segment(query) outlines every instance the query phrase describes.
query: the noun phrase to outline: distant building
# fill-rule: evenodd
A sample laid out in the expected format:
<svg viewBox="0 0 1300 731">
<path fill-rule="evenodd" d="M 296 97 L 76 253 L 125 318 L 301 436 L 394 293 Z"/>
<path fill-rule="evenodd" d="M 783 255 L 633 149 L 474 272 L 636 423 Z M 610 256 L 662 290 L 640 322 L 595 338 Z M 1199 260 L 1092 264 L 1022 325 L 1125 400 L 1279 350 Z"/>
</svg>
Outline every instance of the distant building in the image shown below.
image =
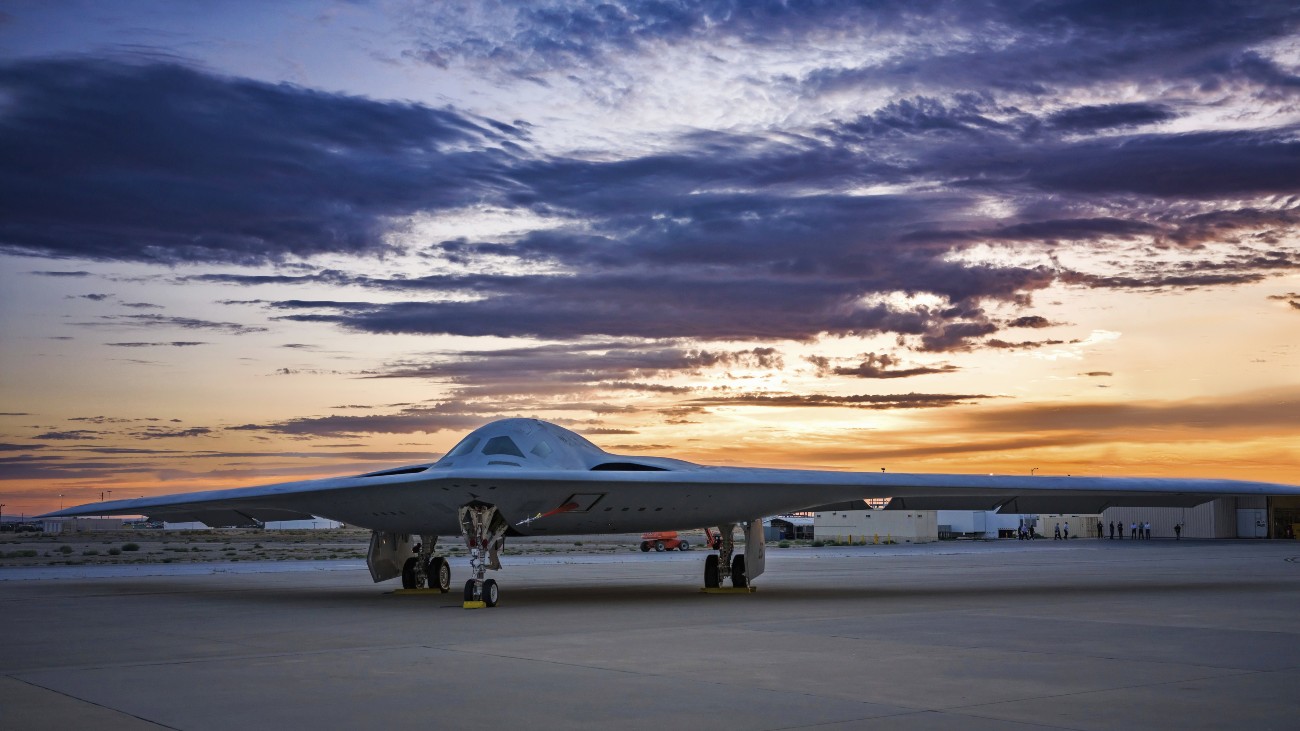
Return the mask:
<svg viewBox="0 0 1300 731">
<path fill-rule="evenodd" d="M 815 535 L 814 518 L 810 515 L 781 515 L 764 520 L 765 540 L 771 541 L 788 540 L 812 540 Z"/>
<path fill-rule="evenodd" d="M 80 518 L 47 518 L 42 520 L 42 532 L 49 534 L 67 534 L 89 532 L 110 531 L 121 530 L 124 522 L 119 518 Z"/>
<path fill-rule="evenodd" d="M 1300 536 L 1300 498 L 1244 496 L 1220 498 L 1193 508 L 1112 508 L 1103 512 L 1101 520 L 1105 526 L 1112 521 L 1124 526 L 1126 538 L 1129 524 L 1151 522 L 1153 538 L 1175 538 L 1174 525 L 1181 525 L 1181 537 L 1186 538 L 1267 538 L 1294 539 Z"/>
<path fill-rule="evenodd" d="M 938 541 L 937 511 L 891 511 L 865 509 L 863 501 L 852 501 L 847 503 L 823 506 L 814 511 L 814 531 L 818 539 L 842 542 L 870 544 L 891 541 L 898 543 L 925 543 Z"/>
</svg>

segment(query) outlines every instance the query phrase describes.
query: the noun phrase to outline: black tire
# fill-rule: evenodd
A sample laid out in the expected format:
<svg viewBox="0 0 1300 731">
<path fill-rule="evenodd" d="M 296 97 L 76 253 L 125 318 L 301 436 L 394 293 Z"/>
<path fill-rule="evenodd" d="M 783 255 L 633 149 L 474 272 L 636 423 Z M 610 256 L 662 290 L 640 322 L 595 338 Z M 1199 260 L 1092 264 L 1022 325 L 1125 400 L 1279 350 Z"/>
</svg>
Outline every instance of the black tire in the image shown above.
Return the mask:
<svg viewBox="0 0 1300 731">
<path fill-rule="evenodd" d="M 656 541 L 654 544 L 654 548 L 656 552 L 663 552 L 665 549 L 665 544 L 661 541 Z"/>
<path fill-rule="evenodd" d="M 467 602 L 475 601 L 475 581 L 471 579 L 466 582 L 464 589 L 464 601 Z"/>
<path fill-rule="evenodd" d="M 450 565 L 444 557 L 435 557 L 430 560 L 427 569 L 427 573 L 430 589 L 436 588 L 442 593 L 449 593 L 451 584 L 451 576 Z"/>
<path fill-rule="evenodd" d="M 720 584 L 719 573 L 719 565 L 720 557 L 716 554 L 710 554 L 706 557 L 704 569 L 704 584 L 706 588 L 719 588 Z"/>
<path fill-rule="evenodd" d="M 686 541 L 680 541 L 678 548 L 679 551 L 686 551 L 690 550 L 690 544 Z"/>
<path fill-rule="evenodd" d="M 403 565 L 401 577 L 403 589 L 414 589 L 418 588 L 416 573 L 417 557 L 409 557 Z"/>
<path fill-rule="evenodd" d="M 650 544 L 648 541 L 644 541 L 640 544 L 640 548 L 642 552 L 648 552 L 650 549 Z"/>
<path fill-rule="evenodd" d="M 732 564 L 731 577 L 731 581 L 734 588 L 746 588 L 748 585 L 748 580 L 745 574 L 745 556 L 743 554 L 734 556 Z"/>
<path fill-rule="evenodd" d="M 499 589 L 497 583 L 492 579 L 488 579 L 483 582 L 482 599 L 488 608 L 497 606 L 499 595 Z"/>
</svg>

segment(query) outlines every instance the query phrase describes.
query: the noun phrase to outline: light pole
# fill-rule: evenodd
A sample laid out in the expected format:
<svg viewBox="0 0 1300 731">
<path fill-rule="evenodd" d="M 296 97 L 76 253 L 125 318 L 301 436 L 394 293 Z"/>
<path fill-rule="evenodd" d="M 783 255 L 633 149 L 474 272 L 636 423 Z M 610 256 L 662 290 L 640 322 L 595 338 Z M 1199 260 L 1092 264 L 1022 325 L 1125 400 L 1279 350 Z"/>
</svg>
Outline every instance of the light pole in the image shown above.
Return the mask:
<svg viewBox="0 0 1300 731">
<path fill-rule="evenodd" d="M 3 509 L 6 505 L 2 503 L 0 503 L 0 523 L 3 523 Z"/>
<path fill-rule="evenodd" d="M 1040 469 L 1036 467 L 1031 469 L 1031 476 L 1035 476 L 1034 475 L 1037 469 Z"/>
<path fill-rule="evenodd" d="M 60 510 L 62 510 L 64 506 L 64 499 L 63 501 L 64 496 L 61 492 L 59 495 L 60 499 Z"/>
</svg>

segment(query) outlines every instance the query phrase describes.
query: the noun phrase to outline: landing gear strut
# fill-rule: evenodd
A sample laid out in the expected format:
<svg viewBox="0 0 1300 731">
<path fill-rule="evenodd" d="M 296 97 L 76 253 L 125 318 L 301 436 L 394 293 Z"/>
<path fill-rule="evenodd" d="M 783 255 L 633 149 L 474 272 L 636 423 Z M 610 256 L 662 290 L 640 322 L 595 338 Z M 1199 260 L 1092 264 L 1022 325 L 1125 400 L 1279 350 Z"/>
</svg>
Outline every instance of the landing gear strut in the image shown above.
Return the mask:
<svg viewBox="0 0 1300 731">
<path fill-rule="evenodd" d="M 464 590 L 464 604 L 465 608 L 492 607 L 497 605 L 499 589 L 495 580 L 484 578 L 486 570 L 500 570 L 499 551 L 504 543 L 504 535 L 509 525 L 495 506 L 475 501 L 459 508 L 459 519 L 464 539 L 470 551 L 470 563 L 473 577 L 466 582 Z"/>
<path fill-rule="evenodd" d="M 719 588 L 724 580 L 730 579 L 733 587 L 742 589 L 748 585 L 745 573 L 744 555 L 733 556 L 735 546 L 734 539 L 734 524 L 719 525 L 719 535 L 716 541 L 718 554 L 711 554 L 706 557 L 704 582 L 705 588 Z"/>
<path fill-rule="evenodd" d="M 432 555 L 439 536 L 433 535 L 420 535 L 420 542 L 415 548 L 417 555 L 407 558 L 403 565 L 401 577 L 403 589 L 436 589 L 443 593 L 450 591 L 450 566 L 444 557 Z"/>
<path fill-rule="evenodd" d="M 718 553 L 706 556 L 704 576 L 704 589 L 719 589 L 724 581 L 729 579 L 732 587 L 736 589 L 750 589 L 750 580 L 763 572 L 765 562 L 761 521 L 757 520 L 742 524 L 746 535 L 745 553 L 735 554 L 734 530 L 736 524 L 724 524 L 719 526 L 719 534 L 714 542 Z M 753 555 L 753 565 L 747 565 L 747 556 Z"/>
</svg>

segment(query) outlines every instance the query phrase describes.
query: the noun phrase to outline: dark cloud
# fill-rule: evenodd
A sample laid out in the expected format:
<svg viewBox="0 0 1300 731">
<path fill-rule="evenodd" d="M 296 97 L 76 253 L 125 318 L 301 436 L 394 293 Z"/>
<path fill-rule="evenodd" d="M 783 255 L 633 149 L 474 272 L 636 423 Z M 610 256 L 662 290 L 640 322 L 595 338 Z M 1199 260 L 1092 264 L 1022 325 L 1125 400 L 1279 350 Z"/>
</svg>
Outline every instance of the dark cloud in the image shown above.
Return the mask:
<svg viewBox="0 0 1300 731">
<path fill-rule="evenodd" d="M 1268 296 L 1268 300 L 1275 300 L 1286 301 L 1294 309 L 1300 310 L 1300 293 L 1291 292 L 1284 295 L 1272 295 Z"/>
<path fill-rule="evenodd" d="M 933 38 L 902 53 L 859 66 L 822 68 L 797 80 L 808 95 L 895 88 L 958 89 L 992 89 L 1038 96 L 1058 89 L 1127 81 L 1130 85 L 1182 82 L 1210 89 L 1226 83 L 1247 83 L 1271 90 L 1291 88 L 1291 78 L 1270 64 L 1254 62 L 1258 55 L 1241 48 L 1291 36 L 1300 21 L 1300 14 L 1291 3 L 1233 1 L 1194 3 L 1162 2 L 1122 4 L 1103 0 L 1091 0 L 1047 5 L 1029 0 L 993 3 L 943 3 L 900 17 L 888 10 L 875 20 L 894 32 Z M 935 13 L 941 12 L 946 24 L 935 28 Z"/>
<path fill-rule="evenodd" d="M 115 417 L 110 417 L 102 415 L 85 417 L 71 417 L 67 421 L 77 422 L 99 424 L 118 424 L 129 423 L 139 420 L 134 419 Z M 152 419 L 144 419 L 147 421 L 159 421 L 153 417 Z"/>
<path fill-rule="evenodd" d="M 694 399 L 689 403 L 701 406 L 731 406 L 738 405 L 792 407 L 828 407 L 843 408 L 847 407 L 877 410 L 938 408 L 970 404 L 980 400 L 993 398 L 989 395 L 908 393 L 885 395 L 855 395 L 843 396 L 819 394 L 752 394 L 733 396 L 717 396 Z"/>
<path fill-rule="evenodd" d="M 75 460 L 58 456 L 19 455 L 21 456 L 0 458 L 0 480 L 34 480 L 38 479 L 59 480 L 76 480 L 102 478 L 123 474 L 148 471 L 139 466 L 125 465 L 117 462 L 109 461 Z M 48 492 L 37 492 L 31 496 L 49 500 Z"/>
<path fill-rule="evenodd" d="M 1246 51 L 1239 53 L 1210 59 L 1197 70 L 1203 72 L 1202 89 L 1209 92 L 1219 91 L 1229 81 L 1234 78 L 1242 78 L 1252 81 L 1279 96 L 1287 96 L 1300 90 L 1300 76 L 1285 70 L 1272 60 L 1255 51 Z"/>
<path fill-rule="evenodd" d="M 201 341 L 173 341 L 169 342 L 124 342 L 106 343 L 106 345 L 113 347 L 126 347 L 130 348 L 151 347 L 186 347 L 204 345 L 209 344 Z"/>
<path fill-rule="evenodd" d="M 1219 131 L 1161 135 L 1135 135 L 1119 140 L 1104 139 L 1026 150 L 1029 156 L 1024 167 L 1025 180 L 1044 189 L 1084 193 L 1133 193 L 1163 197 L 1182 197 L 1196 199 L 1291 192 L 1300 192 L 1300 141 L 1296 141 L 1293 129 L 1256 131 Z"/>
<path fill-rule="evenodd" d="M 33 444 L 0 443 L 0 452 L 28 451 L 38 450 L 43 448 L 47 445 Z"/>
<path fill-rule="evenodd" d="M 738 350 L 728 350 L 682 347 L 670 344 L 598 342 L 456 353 L 432 357 L 418 361 L 392 363 L 370 377 L 431 379 L 449 384 L 462 405 L 473 404 L 485 413 L 506 414 L 537 398 L 564 395 L 570 399 L 575 395 L 596 399 L 609 392 L 628 391 L 674 394 L 691 392 L 695 388 L 661 383 L 663 379 L 679 376 L 699 376 L 710 370 L 725 372 L 732 368 L 772 371 L 784 369 L 784 357 L 775 349 L 762 347 Z M 608 410 L 610 406 L 597 402 L 589 405 L 595 410 Z"/>
<path fill-rule="evenodd" d="M 285 300 L 272 304 L 280 310 L 314 310 L 278 318 L 292 321 L 333 323 L 364 332 L 515 336 L 567 339 L 612 335 L 648 338 L 808 340 L 822 334 L 843 335 L 891 332 L 918 336 L 921 349 L 937 351 L 965 348 L 968 339 L 995 331 L 997 327 L 973 300 L 984 298 L 1019 300 L 1025 292 L 1048 286 L 1055 276 L 1049 269 L 957 264 L 933 260 L 915 262 L 910 269 L 889 270 L 880 260 L 871 265 L 878 280 L 872 285 L 846 271 L 837 276 L 822 271 L 826 264 L 814 264 L 811 272 L 771 272 L 778 262 L 718 264 L 708 273 L 683 261 L 674 269 L 666 262 L 651 270 L 633 260 L 613 271 L 592 271 L 566 275 L 434 277 L 383 282 L 388 288 L 473 292 L 481 299 L 383 303 Z M 918 306 L 908 309 L 859 302 L 867 293 L 905 289 L 909 273 L 912 288 L 939 292 L 959 303 L 949 307 Z"/>
<path fill-rule="evenodd" d="M 1014 319 L 1006 323 L 1006 327 L 1021 328 L 1044 328 L 1053 325 L 1047 318 L 1040 316 L 1023 316 Z"/>
<path fill-rule="evenodd" d="M 394 414 L 355 416 L 334 415 L 322 417 L 307 417 L 266 424 L 245 424 L 228 428 L 233 431 L 267 432 L 298 437 L 323 437 L 338 438 L 364 434 L 387 433 L 405 434 L 424 433 L 434 433 L 445 431 L 464 432 L 477 427 L 489 420 L 480 415 L 450 411 L 436 408 L 410 408 Z"/>
<path fill-rule="evenodd" d="M 1175 119 L 1178 115 L 1165 105 L 1146 103 L 1125 103 L 1117 104 L 1075 107 L 1053 113 L 1047 116 L 1046 123 L 1054 129 L 1070 132 L 1093 132 L 1106 129 L 1144 125 Z"/>
<path fill-rule="evenodd" d="M 36 439 L 55 441 L 88 440 L 100 438 L 103 432 L 91 430 L 79 430 L 49 431 L 32 437 Z"/>
<path fill-rule="evenodd" d="M 477 201 L 488 189 L 508 184 L 499 171 L 517 144 L 518 131 L 452 110 L 324 93 L 290 85 L 220 77 L 183 66 L 159 63 L 130 64 L 91 58 L 8 62 L 0 67 L 0 91 L 6 100 L 0 133 L 0 247 L 57 257 L 165 262 L 206 261 L 255 262 L 330 252 L 363 253 L 384 251 L 389 218 Z"/>
<path fill-rule="evenodd" d="M 1298 14 L 1292 3 L 1229 1 L 1194 3 L 1162 2 L 1123 4 L 1102 0 L 1085 0 L 1047 5 L 1029 0 L 976 3 L 948 0 L 861 2 L 834 0 L 794 3 L 783 2 L 617 0 L 595 4 L 539 2 L 501 2 L 487 15 L 458 3 L 440 3 L 417 11 L 406 29 L 415 37 L 400 54 L 410 60 L 443 68 L 465 63 L 541 84 L 573 74 L 595 75 L 631 56 L 649 56 L 670 48 L 692 47 L 702 54 L 718 47 L 766 50 L 844 45 L 877 46 L 897 38 L 925 38 L 926 42 L 907 44 L 902 51 L 859 66 L 835 66 L 816 70 L 795 81 L 810 95 L 884 88 L 995 88 L 1041 93 L 1054 86 L 1081 86 L 1119 79 L 1153 80 L 1171 77 L 1208 85 L 1243 81 L 1271 88 L 1292 86 L 1294 77 L 1257 53 L 1240 49 L 1287 37 L 1296 30 Z"/>
<path fill-rule="evenodd" d="M 140 439 L 183 438 L 212 435 L 213 430 L 207 427 L 180 428 L 156 427 L 151 427 L 135 430 L 130 433 L 131 438 Z"/>
<path fill-rule="evenodd" d="M 212 321 L 195 318 L 149 314 L 136 314 L 134 315 L 106 315 L 95 321 L 76 323 L 81 326 L 99 327 L 106 326 L 155 327 L 173 327 L 194 330 L 208 330 L 240 335 L 267 331 L 265 327 L 245 325 L 240 323 Z"/>
<path fill-rule="evenodd" d="M 1080 375 L 1091 377 L 1109 377 L 1113 375 L 1113 373 L 1108 371 L 1092 371 L 1088 372 L 1082 373 Z"/>
<path fill-rule="evenodd" d="M 923 375 L 952 372 L 958 370 L 957 366 L 947 365 L 933 367 L 925 366 L 901 368 L 897 357 L 887 354 L 866 353 L 862 356 L 862 360 L 855 366 L 830 368 L 828 363 L 813 363 L 820 366 L 821 372 L 828 372 L 836 375 L 860 378 L 877 379 L 903 378 Z"/>
<path fill-rule="evenodd" d="M 1059 340 L 1025 341 L 1013 342 L 995 338 L 991 338 L 983 342 L 982 345 L 989 348 L 1011 350 L 1026 350 L 1049 346 L 1066 344 L 1068 341 Z"/>
<path fill-rule="evenodd" d="M 30 274 L 38 276 L 76 278 L 91 276 L 91 273 L 86 271 L 31 271 Z"/>
</svg>

